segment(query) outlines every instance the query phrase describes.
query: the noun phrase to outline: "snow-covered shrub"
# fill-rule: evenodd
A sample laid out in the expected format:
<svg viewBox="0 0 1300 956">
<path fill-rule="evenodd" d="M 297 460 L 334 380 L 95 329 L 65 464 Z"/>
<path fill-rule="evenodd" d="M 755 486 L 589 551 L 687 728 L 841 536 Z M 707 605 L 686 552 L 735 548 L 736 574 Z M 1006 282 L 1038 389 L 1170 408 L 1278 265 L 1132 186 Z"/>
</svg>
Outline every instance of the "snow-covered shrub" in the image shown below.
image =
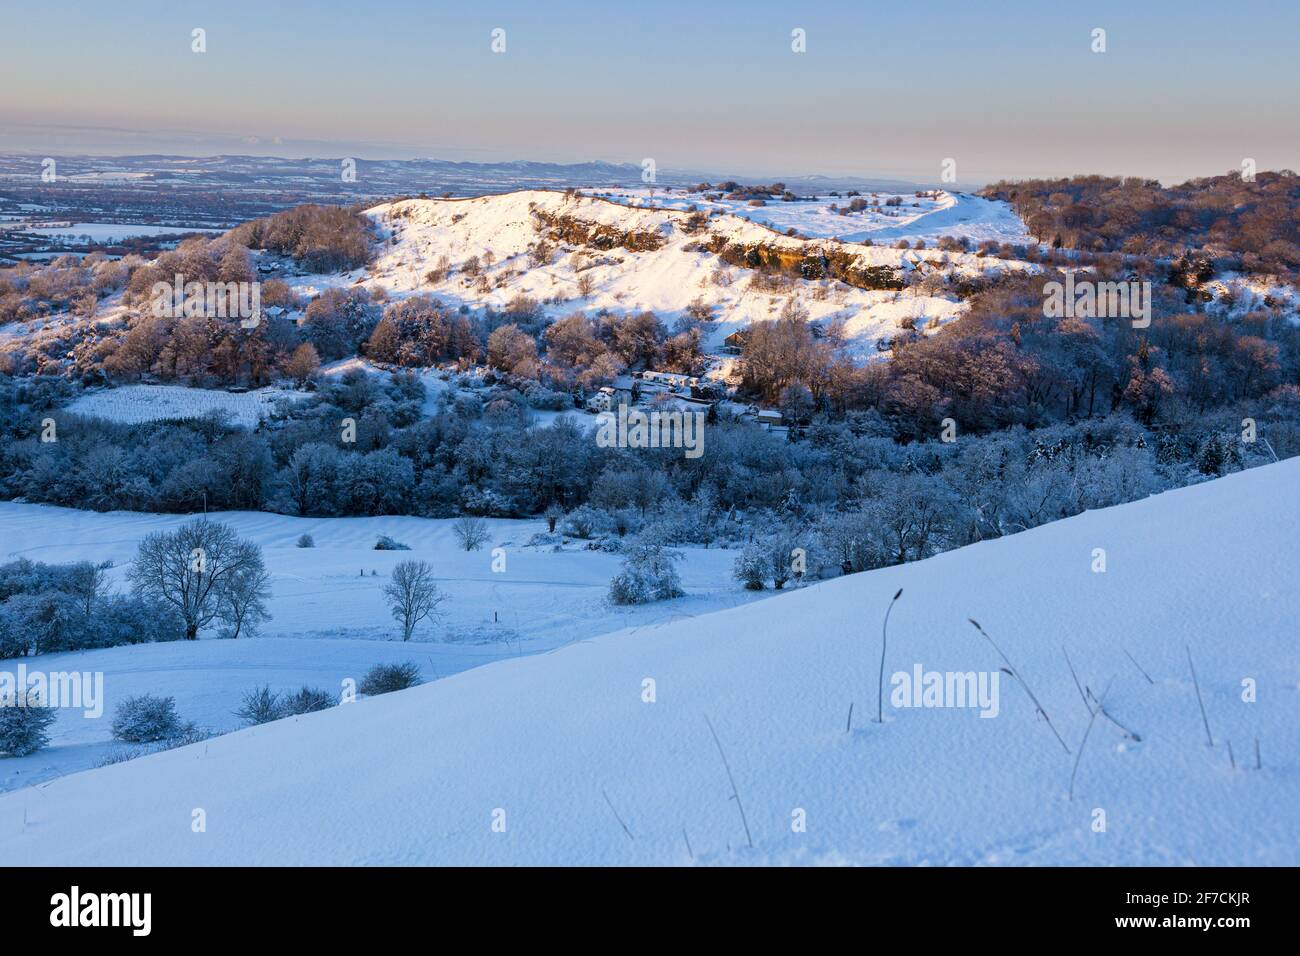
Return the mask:
<svg viewBox="0 0 1300 956">
<path fill-rule="evenodd" d="M 278 695 L 270 690 L 268 685 L 244 693 L 241 700 L 241 706 L 234 715 L 253 725 L 261 724 L 276 720 L 285 715 L 283 705 Z"/>
<path fill-rule="evenodd" d="M 107 564 L 97 565 L 87 562 L 54 566 L 22 559 L 0 566 L 0 658 L 176 639 L 184 636 L 179 616 L 168 606 L 149 599 L 105 593 Z"/>
<path fill-rule="evenodd" d="M 736 559 L 733 572 L 736 579 L 742 583 L 747 590 L 759 591 L 764 589 L 768 568 L 767 554 L 762 546 L 756 542 L 747 546 L 741 554 Z"/>
<path fill-rule="evenodd" d="M 301 548 L 314 548 L 314 539 L 312 535 L 305 533 L 296 540 L 296 547 Z"/>
<path fill-rule="evenodd" d="M 1111 450 L 1105 457 L 1086 456 L 1082 458 L 1075 472 L 1076 477 L 1077 499 L 1071 511 L 1093 510 L 1140 499 L 1163 490 L 1169 486 L 1156 473 L 1154 457 L 1150 449 L 1120 447 Z M 1221 465 L 1226 472 L 1240 468 L 1239 443 L 1225 442 L 1221 447 L 1226 451 Z"/>
<path fill-rule="evenodd" d="M 131 644 L 178 641 L 185 637 L 184 621 L 175 608 L 161 602 L 132 595 L 113 595 L 99 604 L 95 615 L 87 621 L 87 640 L 80 646 L 89 647 L 105 647 Z"/>
<path fill-rule="evenodd" d="M 681 554 L 656 544 L 638 544 L 630 550 L 618 574 L 611 580 L 609 596 L 612 603 L 622 605 L 638 604 L 678 597 L 684 593 L 675 565 Z"/>
<path fill-rule="evenodd" d="M 175 738 L 191 728 L 182 724 L 176 712 L 174 697 L 161 697 L 146 694 L 127 698 L 116 709 L 111 727 L 113 738 L 130 743 L 147 743 Z"/>
<path fill-rule="evenodd" d="M 303 686 L 300 690 L 292 694 L 286 694 L 281 700 L 281 706 L 285 715 L 291 716 L 314 712 L 330 708 L 336 703 L 335 698 L 328 692 L 320 689 L 307 686 Z"/>
<path fill-rule="evenodd" d="M 775 589 L 780 590 L 793 578 L 800 579 L 806 573 L 808 556 L 807 542 L 783 530 L 778 530 L 766 539 L 761 546 L 766 557 L 768 575 L 772 580 Z"/>
<path fill-rule="evenodd" d="M 574 406 L 573 398 L 568 393 L 547 388 L 539 383 L 529 381 L 523 386 L 522 392 L 529 406 L 536 409 L 559 411 L 573 410 Z"/>
<path fill-rule="evenodd" d="M 419 666 L 412 661 L 400 664 L 385 664 L 377 665 L 368 671 L 358 686 L 359 693 L 370 696 L 406 689 L 421 683 Z"/>
<path fill-rule="evenodd" d="M 644 538 L 668 545 L 703 544 L 707 546 L 716 542 L 722 531 L 715 493 L 706 485 L 688 501 L 675 503 L 655 514 L 643 527 L 642 534 Z"/>
<path fill-rule="evenodd" d="M 611 524 L 609 515 L 604 512 L 586 505 L 581 505 L 568 513 L 565 517 L 561 527 L 565 533 L 581 539 L 589 539 L 599 534 L 608 532 Z"/>
<path fill-rule="evenodd" d="M 639 514 L 633 510 L 624 508 L 610 514 L 610 526 L 612 531 L 620 537 L 635 533 L 642 528 L 643 522 Z"/>
<path fill-rule="evenodd" d="M 28 755 L 41 749 L 48 743 L 49 737 L 47 730 L 56 719 L 57 713 L 55 709 L 44 706 L 38 696 L 25 693 L 10 699 L 0 700 L 0 752 L 19 757 Z"/>
<path fill-rule="evenodd" d="M 466 487 L 461 494 L 461 502 L 464 512 L 475 515 L 484 515 L 496 517 L 507 517 L 512 515 L 515 510 L 512 500 L 494 489 L 483 489 L 475 487 Z"/>
<path fill-rule="evenodd" d="M 12 656 L 48 653 L 75 649 L 79 642 L 79 636 L 83 631 L 83 619 L 76 600 L 73 596 L 63 591 L 52 590 L 33 594 L 29 593 L 17 594 L 3 604 L 4 615 L 0 620 L 0 645 Z"/>
<path fill-rule="evenodd" d="M 529 420 L 529 416 L 525 408 L 506 398 L 493 398 L 484 409 L 483 421 L 494 428 L 512 427 L 527 427 Z"/>
<path fill-rule="evenodd" d="M 380 535 L 374 546 L 374 550 L 403 551 L 411 550 L 409 546 L 396 541 L 392 538 L 386 535 Z"/>
<path fill-rule="evenodd" d="M 19 613 L 8 603 L 0 604 L 0 659 L 27 655 L 30 650 L 30 636 Z"/>
</svg>

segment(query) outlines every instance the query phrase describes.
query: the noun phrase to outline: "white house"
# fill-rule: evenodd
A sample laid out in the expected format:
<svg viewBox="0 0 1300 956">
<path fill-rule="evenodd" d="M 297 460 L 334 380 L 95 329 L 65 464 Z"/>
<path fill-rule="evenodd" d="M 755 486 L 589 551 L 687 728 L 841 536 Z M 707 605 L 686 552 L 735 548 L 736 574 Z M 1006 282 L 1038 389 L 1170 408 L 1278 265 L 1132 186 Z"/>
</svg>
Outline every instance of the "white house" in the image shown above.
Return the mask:
<svg viewBox="0 0 1300 956">
<path fill-rule="evenodd" d="M 603 386 L 593 395 L 586 401 L 586 409 L 591 412 L 598 413 L 611 410 L 614 403 L 614 389 L 608 386 Z"/>
</svg>

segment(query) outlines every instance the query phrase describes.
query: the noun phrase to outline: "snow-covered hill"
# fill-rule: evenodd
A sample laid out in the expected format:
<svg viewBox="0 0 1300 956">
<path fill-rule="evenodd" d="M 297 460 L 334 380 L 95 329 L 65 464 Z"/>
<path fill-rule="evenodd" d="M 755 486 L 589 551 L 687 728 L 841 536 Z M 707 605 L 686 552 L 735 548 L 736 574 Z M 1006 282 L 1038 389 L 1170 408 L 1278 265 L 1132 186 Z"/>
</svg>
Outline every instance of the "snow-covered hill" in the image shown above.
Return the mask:
<svg viewBox="0 0 1300 956">
<path fill-rule="evenodd" d="M 840 321 L 851 347 L 864 357 L 876 354 L 876 343 L 895 334 L 904 323 L 923 329 L 957 318 L 966 306 L 953 294 L 927 294 L 916 289 L 871 289 L 820 279 L 794 279 L 791 288 L 777 292 L 749 287 L 756 271 L 723 261 L 715 250 L 725 245 L 735 252 L 758 247 L 792 261 L 839 260 L 856 270 L 887 270 L 900 277 L 918 270 L 968 276 L 1035 267 L 1030 263 L 933 249 L 907 250 L 837 241 L 826 233 L 815 239 L 790 237 L 719 206 L 704 227 L 692 229 L 686 209 L 647 207 L 631 195 L 621 201 L 542 190 L 527 190 L 470 199 L 413 199 L 379 205 L 368 211 L 385 240 L 370 268 L 339 275 L 309 277 L 295 283 L 299 292 L 311 296 L 330 286 L 378 287 L 395 297 L 424 292 L 453 305 L 504 307 L 519 294 L 541 301 L 552 318 L 580 309 L 622 312 L 650 309 L 671 324 L 697 299 L 714 307 L 714 319 L 704 330 L 704 349 L 719 354 L 725 336 L 753 322 L 777 318 L 788 299 L 796 297 L 812 321 Z M 530 260 L 530 252 L 544 236 L 543 220 L 601 234 L 595 243 L 553 241 L 553 255 L 543 265 Z M 631 249 L 609 238 L 614 235 L 657 238 L 660 247 Z M 929 215 L 943 217 L 982 200 L 949 198 Z M 822 204 L 801 204 L 787 215 L 807 214 L 814 236 L 817 216 L 829 216 Z M 452 271 L 446 278 L 429 278 L 429 274 L 444 256 Z M 463 267 L 472 256 L 479 260 L 482 275 L 469 275 Z"/>
<path fill-rule="evenodd" d="M 1300 460 L 1292 460 L 897 567 L 843 578 L 743 607 L 570 644 L 550 654 L 499 662 L 407 691 L 236 733 L 178 750 L 71 776 L 0 797 L 0 858 L 12 864 L 679 864 L 696 863 L 1063 864 L 1300 864 L 1300 775 L 1297 771 L 1298 682 L 1296 644 Z M 881 617 L 899 587 L 904 589 L 890 622 L 887 674 L 913 670 L 997 672 L 1002 660 L 966 620 L 974 617 L 1001 647 L 1052 719 L 1045 724 L 1020 686 L 1004 675 L 996 718 L 957 708 L 886 710 L 884 724 L 874 723 Z M 1063 646 L 1084 682 L 1139 742 L 1102 717 L 1093 725 L 1078 765 L 1073 801 L 1066 794 L 1091 714 L 1067 668 Z M 1190 647 L 1215 744 L 1208 747 L 1185 648 Z M 715 729 L 735 784 L 737 801 L 706 717 Z M 1107 571 L 1094 573 L 1097 548 L 1105 549 Z M 201 809 L 207 829 L 191 827 Z"/>
</svg>

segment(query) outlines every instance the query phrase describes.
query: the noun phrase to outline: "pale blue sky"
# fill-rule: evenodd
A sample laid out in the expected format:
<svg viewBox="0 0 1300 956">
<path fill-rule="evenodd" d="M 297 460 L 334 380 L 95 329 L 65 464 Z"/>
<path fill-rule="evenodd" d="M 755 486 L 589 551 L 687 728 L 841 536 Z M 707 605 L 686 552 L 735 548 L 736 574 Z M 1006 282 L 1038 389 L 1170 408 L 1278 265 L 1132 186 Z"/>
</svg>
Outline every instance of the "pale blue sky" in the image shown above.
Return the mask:
<svg viewBox="0 0 1300 956">
<path fill-rule="evenodd" d="M 431 157 L 467 160 L 606 160 L 741 174 L 858 174 L 935 180 L 944 157 L 955 158 L 959 180 L 1091 172 L 1149 175 L 1169 181 L 1235 169 L 1249 155 L 1261 169 L 1300 168 L 1300 59 L 1293 50 L 1300 27 L 1300 3 L 1142 2 L 789 2 L 682 0 L 525 3 L 301 0 L 129 0 L 46 4 L 0 0 L 0 151 L 203 154 L 237 152 L 296 156 Z M 191 53 L 191 30 L 207 30 L 207 53 Z M 491 30 L 506 30 L 506 53 L 491 52 Z M 794 28 L 806 30 L 807 53 L 790 51 Z M 1106 29 L 1107 52 L 1090 51 L 1095 27 Z"/>
</svg>

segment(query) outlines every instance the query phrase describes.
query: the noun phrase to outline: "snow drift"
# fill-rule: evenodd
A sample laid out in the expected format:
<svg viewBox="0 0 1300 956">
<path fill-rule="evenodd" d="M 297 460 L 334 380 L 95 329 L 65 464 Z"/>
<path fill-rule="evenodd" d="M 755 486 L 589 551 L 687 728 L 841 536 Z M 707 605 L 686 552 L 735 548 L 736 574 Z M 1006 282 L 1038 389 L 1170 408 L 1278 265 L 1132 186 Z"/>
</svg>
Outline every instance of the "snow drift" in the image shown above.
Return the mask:
<svg viewBox="0 0 1300 956">
<path fill-rule="evenodd" d="M 70 776 L 0 797 L 0 859 L 12 864 L 670 864 L 711 863 L 1296 865 L 1300 860 L 1300 777 L 1296 770 L 1299 505 L 1300 460 L 1292 460 L 898 567 L 846 577 L 736 609 L 574 643 L 547 655 L 499 662 L 413 689 L 247 730 L 178 750 Z M 874 723 L 882 614 L 897 588 L 905 590 L 891 617 L 887 670 L 996 671 L 1002 661 L 966 619 L 975 617 L 1010 658 L 1074 753 L 1067 755 L 1018 685 L 1004 679 L 998 717 L 986 720 L 966 709 L 886 709 L 884 724 Z M 1064 661 L 1066 647 L 1080 678 L 1141 741 L 1098 719 L 1079 762 L 1073 801 L 1066 790 L 1090 715 Z M 1193 655 L 1215 745 L 1208 746 L 1184 648 Z M 715 728 L 735 782 L 737 802 L 705 715 Z M 1107 571 L 1093 572 L 1097 548 L 1106 549 Z"/>
</svg>

